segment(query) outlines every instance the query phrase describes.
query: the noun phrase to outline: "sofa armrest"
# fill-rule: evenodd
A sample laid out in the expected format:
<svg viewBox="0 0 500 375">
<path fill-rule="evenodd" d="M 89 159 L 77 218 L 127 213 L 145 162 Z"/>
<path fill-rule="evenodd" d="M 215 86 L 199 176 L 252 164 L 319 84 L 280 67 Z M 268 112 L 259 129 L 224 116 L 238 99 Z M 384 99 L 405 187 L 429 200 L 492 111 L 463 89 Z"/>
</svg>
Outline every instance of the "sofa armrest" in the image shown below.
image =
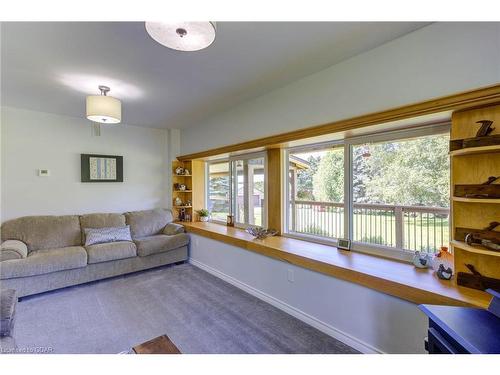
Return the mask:
<svg viewBox="0 0 500 375">
<path fill-rule="evenodd" d="M 170 223 L 166 225 L 163 231 L 163 234 L 168 235 L 173 235 L 186 232 L 185 231 L 184 226 L 174 223 Z"/>
<path fill-rule="evenodd" d="M 0 245 L 0 261 L 15 259 L 22 259 L 27 257 L 28 253 L 27 245 L 21 241 L 15 240 L 7 240 Z"/>
</svg>

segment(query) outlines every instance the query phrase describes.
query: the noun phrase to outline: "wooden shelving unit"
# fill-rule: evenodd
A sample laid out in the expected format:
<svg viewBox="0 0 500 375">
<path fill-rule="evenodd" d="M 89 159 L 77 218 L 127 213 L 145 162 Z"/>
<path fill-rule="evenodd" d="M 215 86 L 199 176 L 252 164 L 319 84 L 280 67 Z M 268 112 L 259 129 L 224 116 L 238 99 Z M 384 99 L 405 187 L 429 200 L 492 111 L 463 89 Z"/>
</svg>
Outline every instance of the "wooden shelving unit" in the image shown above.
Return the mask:
<svg viewBox="0 0 500 375">
<path fill-rule="evenodd" d="M 174 216 L 175 220 L 179 221 L 179 216 L 182 210 L 184 210 L 186 215 L 189 215 L 190 219 L 189 221 L 192 221 L 193 213 L 192 208 L 192 204 L 184 205 L 177 205 L 176 200 L 178 197 L 185 204 L 187 201 L 192 202 L 192 165 L 191 161 L 180 162 L 175 160 L 172 164 L 172 209 Z M 190 174 L 177 174 L 176 170 L 179 167 L 189 170 Z M 175 188 L 176 184 L 182 184 L 186 185 L 186 190 L 180 190 Z"/>
<path fill-rule="evenodd" d="M 205 207 L 205 199 L 204 195 L 205 189 L 205 172 L 204 161 L 198 160 L 176 161 L 178 160 L 172 162 L 172 209 L 175 220 L 179 221 L 179 215 L 182 209 L 184 209 L 186 214 L 190 217 L 190 221 L 197 221 L 197 216 L 196 211 Z M 190 174 L 176 174 L 176 168 L 181 167 L 188 170 Z M 176 184 L 182 184 L 186 185 L 186 190 L 180 190 L 175 187 Z M 183 203 L 183 205 L 177 205 L 175 202 L 178 197 Z M 190 204 L 186 204 L 189 200 Z"/>
<path fill-rule="evenodd" d="M 493 251 L 478 245 L 471 246 L 464 242 L 456 240 L 456 228 L 485 229 L 492 221 L 500 221 L 500 199 L 463 198 L 452 196 L 452 222 L 451 231 L 452 239 L 451 243 L 454 253 L 455 273 L 462 272 L 471 273 L 464 264 L 472 264 L 482 275 L 495 278 L 500 278 L 500 252 Z M 460 149 L 450 152 L 451 162 L 451 192 L 455 191 L 455 185 L 482 184 L 491 176 L 500 176 L 500 145 Z M 486 119 L 494 121 L 494 129 L 492 134 L 500 134 L 500 105 L 496 105 L 463 111 L 454 112 L 452 116 L 451 140 L 456 140 L 475 137 L 477 131 L 479 127 L 475 122 Z"/>
</svg>

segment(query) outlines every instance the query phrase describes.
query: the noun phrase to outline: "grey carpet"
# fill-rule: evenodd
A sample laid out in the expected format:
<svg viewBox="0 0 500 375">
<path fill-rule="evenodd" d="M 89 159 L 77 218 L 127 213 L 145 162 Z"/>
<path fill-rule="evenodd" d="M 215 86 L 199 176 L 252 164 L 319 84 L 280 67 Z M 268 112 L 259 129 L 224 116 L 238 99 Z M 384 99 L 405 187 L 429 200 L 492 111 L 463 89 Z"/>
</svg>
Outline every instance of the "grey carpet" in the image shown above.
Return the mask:
<svg viewBox="0 0 500 375">
<path fill-rule="evenodd" d="M 26 298 L 18 304 L 15 333 L 18 348 L 51 347 L 54 353 L 117 353 L 162 334 L 167 334 L 183 353 L 356 353 L 354 349 L 212 275 L 189 264 L 181 264 L 74 287 Z"/>
</svg>

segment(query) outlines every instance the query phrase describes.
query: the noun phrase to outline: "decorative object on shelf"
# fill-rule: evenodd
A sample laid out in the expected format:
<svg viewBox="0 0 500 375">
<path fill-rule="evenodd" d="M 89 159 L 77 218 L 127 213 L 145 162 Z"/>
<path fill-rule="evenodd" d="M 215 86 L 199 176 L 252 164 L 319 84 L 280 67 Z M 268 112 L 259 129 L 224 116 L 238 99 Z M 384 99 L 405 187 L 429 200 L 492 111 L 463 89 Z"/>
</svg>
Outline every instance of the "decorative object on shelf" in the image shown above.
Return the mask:
<svg viewBox="0 0 500 375">
<path fill-rule="evenodd" d="M 440 268 L 441 264 L 445 269 L 451 268 L 453 271 L 454 267 L 454 258 L 453 254 L 450 253 L 448 247 L 444 246 L 440 247 L 440 251 L 433 256 L 431 263 L 432 268 L 437 272 Z"/>
<path fill-rule="evenodd" d="M 184 169 L 184 173 L 182 174 L 186 175 L 190 175 L 190 171 L 188 169 Z"/>
<path fill-rule="evenodd" d="M 89 95 L 86 99 L 86 118 L 94 123 L 94 135 L 100 136 L 100 124 L 117 124 L 121 122 L 121 101 L 106 94 L 111 90 L 108 86 L 99 85 L 100 95 Z"/>
<path fill-rule="evenodd" d="M 489 120 L 479 120 L 481 121 L 477 121 L 476 124 L 481 124 L 480 128 L 479 129 L 476 134 L 476 137 L 482 137 L 487 136 L 496 128 L 492 128 L 491 126 L 493 123 L 493 121 Z"/>
<path fill-rule="evenodd" d="M 466 267 L 473 273 L 458 272 L 457 283 L 459 285 L 475 289 L 482 290 L 490 289 L 500 290 L 500 279 L 486 277 L 479 273 L 472 264 L 466 264 Z"/>
<path fill-rule="evenodd" d="M 481 184 L 475 185 L 476 184 L 464 185 L 455 185 L 454 192 L 455 197 L 475 198 L 484 199 L 493 199 L 500 198 L 500 184 L 493 184 L 494 182 L 499 180 L 500 176 L 490 176 L 487 181 Z"/>
<path fill-rule="evenodd" d="M 186 221 L 186 212 L 185 208 L 181 208 L 179 211 L 179 221 L 184 222 Z"/>
<path fill-rule="evenodd" d="M 425 268 L 429 268 L 431 266 L 432 258 L 431 254 L 418 251 L 415 251 L 413 259 L 413 263 L 415 267 L 425 269 Z"/>
<path fill-rule="evenodd" d="M 178 175 L 182 175 L 186 174 L 184 172 L 184 168 L 180 166 L 175 169 L 175 174 Z"/>
<path fill-rule="evenodd" d="M 493 251 L 499 251 L 500 253 L 500 244 L 488 239 L 483 239 L 475 237 L 473 233 L 468 233 L 465 238 L 465 242 L 469 245 L 471 246 L 474 244 L 478 244 L 485 247 L 486 248 Z"/>
<path fill-rule="evenodd" d="M 227 215 L 226 225 L 229 227 L 234 227 L 234 215 Z"/>
<path fill-rule="evenodd" d="M 196 212 L 198 215 L 201 222 L 208 222 L 210 213 L 209 212 L 207 209 L 199 209 L 201 210 L 197 210 Z"/>
<path fill-rule="evenodd" d="M 482 124 L 476 135 L 476 137 L 463 139 L 453 140 L 450 141 L 450 151 L 453 151 L 465 148 L 469 148 L 476 147 L 498 145 L 500 144 L 500 135 L 493 135 L 489 134 L 496 128 L 492 128 L 493 121 L 489 120 L 480 120 L 475 123 Z"/>
<path fill-rule="evenodd" d="M 438 269 L 436 272 L 437 277 L 440 279 L 445 280 L 449 280 L 451 279 L 453 275 L 453 271 L 451 267 L 445 268 L 443 264 L 440 264 Z"/>
<path fill-rule="evenodd" d="M 491 250 L 496 251 L 500 251 L 500 232 L 493 230 L 500 225 L 500 222 L 491 222 L 488 227 L 481 230 L 479 229 L 464 228 L 458 227 L 455 230 L 455 239 L 459 241 L 463 241 L 471 246 L 475 244 L 481 245 Z"/>
<path fill-rule="evenodd" d="M 179 51 L 196 51 L 204 49 L 208 47 L 214 42 L 216 34 L 216 23 L 211 21 L 199 22 L 157 22 L 147 21 L 145 25 L 146 30 L 150 37 L 160 44 L 171 49 Z"/>
<path fill-rule="evenodd" d="M 100 155 L 88 154 L 81 154 L 81 182 L 123 182 L 123 156 Z"/>
<path fill-rule="evenodd" d="M 191 200 L 189 199 L 188 199 L 185 204 L 187 206 L 191 206 L 192 204 Z"/>
<path fill-rule="evenodd" d="M 183 203 L 180 197 L 176 197 L 174 200 L 174 205 L 177 206 L 182 206 L 183 204 Z"/>
<path fill-rule="evenodd" d="M 246 228 L 246 232 L 250 234 L 256 238 L 257 239 L 263 239 L 269 236 L 273 236 L 277 234 L 277 231 L 273 229 L 266 229 L 259 227 L 249 226 L 251 227 Z"/>
<path fill-rule="evenodd" d="M 186 213 L 185 212 L 185 217 L 184 221 L 189 222 L 191 221 L 191 215 Z"/>
<path fill-rule="evenodd" d="M 174 185 L 174 189 L 177 191 L 185 191 L 187 188 L 188 187 L 184 184 L 179 183 L 175 183 Z"/>
</svg>

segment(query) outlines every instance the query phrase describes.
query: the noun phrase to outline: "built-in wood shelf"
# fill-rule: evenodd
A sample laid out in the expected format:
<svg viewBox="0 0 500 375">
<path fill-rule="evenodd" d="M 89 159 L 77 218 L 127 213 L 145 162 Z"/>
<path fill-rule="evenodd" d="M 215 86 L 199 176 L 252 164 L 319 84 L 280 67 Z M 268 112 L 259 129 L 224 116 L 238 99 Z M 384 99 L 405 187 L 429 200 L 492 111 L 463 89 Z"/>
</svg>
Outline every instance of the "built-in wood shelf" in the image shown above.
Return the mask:
<svg viewBox="0 0 500 375">
<path fill-rule="evenodd" d="M 179 193 L 190 193 L 193 191 L 191 190 L 174 190 L 174 192 Z"/>
<path fill-rule="evenodd" d="M 191 174 L 187 175 L 183 175 L 173 174 L 173 177 L 192 177 L 192 176 Z"/>
<path fill-rule="evenodd" d="M 476 253 L 478 254 L 495 256 L 500 257 L 500 251 L 496 251 L 490 250 L 484 247 L 479 245 L 475 245 L 473 246 L 469 245 L 465 242 L 462 241 L 452 240 L 451 243 L 453 246 L 472 253 Z"/>
<path fill-rule="evenodd" d="M 188 206 L 172 206 L 175 208 L 192 208 L 192 206 L 190 205 Z"/>
<path fill-rule="evenodd" d="M 452 197 L 452 200 L 458 202 L 478 203 L 498 204 L 500 204 L 500 199 L 488 198 L 484 199 L 480 198 L 474 198 L 456 197 Z"/>
<path fill-rule="evenodd" d="M 465 148 L 449 152 L 452 157 L 453 156 L 471 155 L 476 154 L 491 153 L 500 152 L 500 145 L 490 145 L 492 146 L 487 146 L 475 147 Z"/>
<path fill-rule="evenodd" d="M 209 222 L 193 222 L 183 223 L 188 233 L 193 233 L 230 244 L 246 250 L 254 252 L 301 267 L 355 283 L 419 304 L 425 303 L 430 304 L 464 306 L 488 307 L 491 297 L 487 293 L 476 290 L 458 286 L 454 277 L 451 281 L 439 280 L 431 269 L 416 269 L 413 264 L 352 251 L 341 250 L 331 246 L 285 237 L 278 236 L 268 237 L 259 241 L 242 229 Z"/>
</svg>

